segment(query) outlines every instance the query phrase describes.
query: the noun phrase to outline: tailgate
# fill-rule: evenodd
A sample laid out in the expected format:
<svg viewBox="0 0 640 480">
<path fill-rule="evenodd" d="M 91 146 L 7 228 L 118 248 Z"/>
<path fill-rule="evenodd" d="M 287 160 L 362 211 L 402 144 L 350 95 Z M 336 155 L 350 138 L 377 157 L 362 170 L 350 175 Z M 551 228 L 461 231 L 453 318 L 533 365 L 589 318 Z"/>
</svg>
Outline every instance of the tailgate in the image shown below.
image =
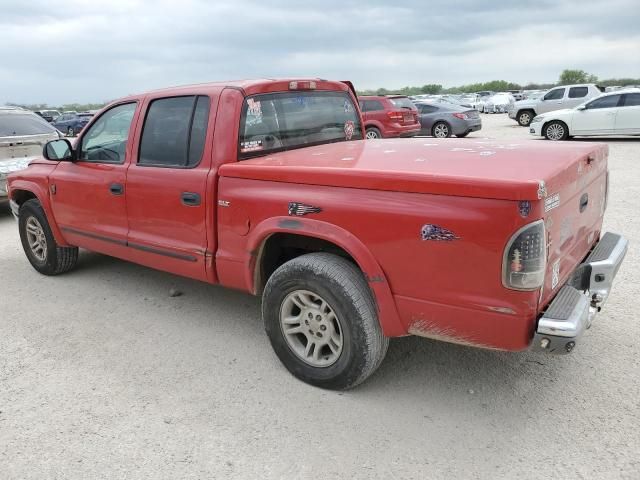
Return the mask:
<svg viewBox="0 0 640 480">
<path fill-rule="evenodd" d="M 547 195 L 544 199 L 544 217 L 548 241 L 548 256 L 547 269 L 540 307 L 546 306 L 550 302 L 577 267 L 587 255 L 600 236 L 604 211 L 606 206 L 607 182 L 607 166 L 608 146 L 595 144 L 591 152 L 583 155 L 553 178 L 547 181 Z"/>
</svg>

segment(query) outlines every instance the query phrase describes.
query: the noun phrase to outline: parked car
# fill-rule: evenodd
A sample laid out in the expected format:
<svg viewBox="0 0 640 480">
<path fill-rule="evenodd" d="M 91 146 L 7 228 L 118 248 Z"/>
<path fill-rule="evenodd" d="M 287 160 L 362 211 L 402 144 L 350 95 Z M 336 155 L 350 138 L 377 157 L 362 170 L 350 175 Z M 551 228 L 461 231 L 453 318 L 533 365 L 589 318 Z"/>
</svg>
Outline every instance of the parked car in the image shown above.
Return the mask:
<svg viewBox="0 0 640 480">
<path fill-rule="evenodd" d="M 48 141 L 60 138 L 58 131 L 42 118 L 30 111 L 19 108 L 9 107 L 0 107 L 0 206 L 5 209 L 8 199 L 6 186 L 8 174 L 26 168 L 30 161 L 41 156 L 43 147 Z"/>
<path fill-rule="evenodd" d="M 511 104 L 515 103 L 514 97 L 510 93 L 506 92 L 500 92 L 502 93 L 497 93 L 490 97 L 484 102 L 483 109 L 483 113 L 503 113 L 507 112 Z"/>
<path fill-rule="evenodd" d="M 418 120 L 418 114 L 415 106 L 408 97 L 398 95 L 396 96 L 359 96 L 359 104 L 362 112 L 367 139 L 374 139 L 396 137 L 408 137 L 416 135 L 420 130 L 420 124 Z"/>
<path fill-rule="evenodd" d="M 363 141 L 365 130 L 355 96 L 344 82 L 288 79 L 215 83 L 160 90 L 124 98 L 107 106 L 79 135 L 75 149 L 66 138 L 47 143 L 42 159 L 9 176 L 9 192 L 26 258 L 39 273 L 56 276 L 74 268 L 80 247 L 170 272 L 262 296 L 262 313 L 265 330 L 277 355 L 294 376 L 319 387 L 341 389 L 361 383 L 377 369 L 386 354 L 389 338 L 411 334 L 485 348 L 513 351 L 529 349 L 556 354 L 571 352 L 606 300 L 628 244 L 620 234 L 601 234 L 607 193 L 607 149 L 605 145 L 526 142 L 505 150 L 503 143 L 414 139 Z M 125 118 L 131 128 L 119 128 Z"/>
<path fill-rule="evenodd" d="M 594 84 L 579 84 L 556 87 L 549 90 L 539 99 L 529 99 L 518 102 L 510 106 L 508 113 L 510 118 L 515 120 L 522 126 L 528 126 L 536 115 L 551 111 L 575 107 L 587 100 L 602 95 L 603 89 Z"/>
<path fill-rule="evenodd" d="M 416 106 L 418 109 L 421 128 L 420 135 L 428 135 L 439 138 L 447 138 L 453 135 L 460 137 L 465 137 L 471 132 L 480 130 L 482 125 L 479 113 L 475 110 L 451 104 L 443 103 L 433 103 L 417 102 Z"/>
<path fill-rule="evenodd" d="M 564 140 L 574 136 L 621 135 L 640 135 L 640 89 L 629 89 L 625 90 L 616 90 L 602 95 L 575 108 L 559 110 L 536 116 L 530 125 L 530 133 L 536 136 L 542 136 L 550 140 Z"/>
<path fill-rule="evenodd" d="M 55 110 L 41 110 L 33 112 L 43 118 L 48 122 L 52 122 L 58 118 L 61 114 L 59 111 Z"/>
<path fill-rule="evenodd" d="M 55 128 L 69 136 L 74 136 L 78 134 L 90 120 L 91 116 L 81 116 L 75 113 L 65 113 L 52 122 L 52 124 Z"/>
</svg>

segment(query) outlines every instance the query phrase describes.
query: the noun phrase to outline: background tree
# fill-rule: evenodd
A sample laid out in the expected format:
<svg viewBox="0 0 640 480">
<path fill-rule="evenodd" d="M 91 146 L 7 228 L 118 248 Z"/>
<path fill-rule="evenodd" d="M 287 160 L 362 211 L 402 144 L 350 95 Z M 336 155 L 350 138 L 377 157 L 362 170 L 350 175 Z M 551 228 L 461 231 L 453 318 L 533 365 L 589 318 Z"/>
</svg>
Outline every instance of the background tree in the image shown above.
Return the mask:
<svg viewBox="0 0 640 480">
<path fill-rule="evenodd" d="M 564 69 L 560 75 L 559 84 L 566 85 L 566 84 L 589 83 L 593 83 L 597 82 L 597 77 L 582 70 L 578 70 Z"/>
</svg>

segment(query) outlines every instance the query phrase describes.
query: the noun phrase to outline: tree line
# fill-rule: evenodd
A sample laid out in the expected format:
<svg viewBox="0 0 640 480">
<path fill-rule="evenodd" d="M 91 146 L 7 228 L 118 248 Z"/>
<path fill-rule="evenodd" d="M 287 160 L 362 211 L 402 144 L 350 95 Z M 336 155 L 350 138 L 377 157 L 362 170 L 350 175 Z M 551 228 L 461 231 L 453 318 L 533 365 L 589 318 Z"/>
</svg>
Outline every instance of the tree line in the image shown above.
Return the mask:
<svg viewBox="0 0 640 480">
<path fill-rule="evenodd" d="M 368 90 L 358 91 L 359 94 L 366 95 L 376 95 L 399 94 L 406 95 L 429 94 L 445 94 L 472 93 L 485 90 L 497 92 L 511 90 L 546 90 L 558 85 L 562 85 L 582 83 L 596 83 L 602 87 L 615 86 L 640 85 L 640 78 L 598 79 L 598 77 L 581 70 L 564 69 L 560 75 L 557 83 L 536 83 L 520 84 L 503 80 L 495 80 L 446 88 L 439 84 L 427 84 L 420 86 L 408 86 L 398 89 L 391 89 L 381 88 L 374 90 Z"/>
</svg>

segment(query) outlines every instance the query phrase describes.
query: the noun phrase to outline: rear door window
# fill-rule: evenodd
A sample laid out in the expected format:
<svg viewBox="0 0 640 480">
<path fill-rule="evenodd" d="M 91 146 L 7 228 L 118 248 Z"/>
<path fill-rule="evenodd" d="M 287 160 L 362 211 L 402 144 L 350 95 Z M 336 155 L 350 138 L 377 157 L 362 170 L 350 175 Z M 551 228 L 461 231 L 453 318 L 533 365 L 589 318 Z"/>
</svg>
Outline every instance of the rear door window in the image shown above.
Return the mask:
<svg viewBox="0 0 640 480">
<path fill-rule="evenodd" d="M 200 162 L 204 148 L 209 112 L 209 98 L 205 96 L 186 96 L 159 99 L 152 101 L 148 109 L 141 138 L 138 164 L 144 166 L 177 167 L 189 168 L 197 166 Z"/>
<path fill-rule="evenodd" d="M 585 97 L 588 93 L 588 87 L 584 86 L 582 87 L 571 87 L 569 90 L 569 98 L 581 98 Z"/>
<path fill-rule="evenodd" d="M 625 94 L 624 97 L 625 97 L 624 104 L 625 107 L 632 106 L 640 106 L 640 93 L 631 93 L 629 94 Z"/>
</svg>

